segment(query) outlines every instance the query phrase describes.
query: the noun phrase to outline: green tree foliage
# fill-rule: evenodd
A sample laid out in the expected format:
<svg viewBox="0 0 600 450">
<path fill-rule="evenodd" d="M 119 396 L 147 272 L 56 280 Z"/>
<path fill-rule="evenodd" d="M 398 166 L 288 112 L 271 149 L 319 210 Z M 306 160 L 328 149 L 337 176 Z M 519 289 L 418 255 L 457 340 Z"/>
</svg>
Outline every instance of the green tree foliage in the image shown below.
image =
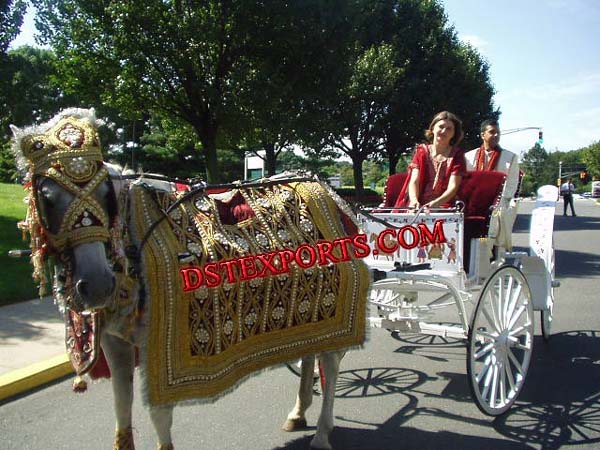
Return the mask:
<svg viewBox="0 0 600 450">
<path fill-rule="evenodd" d="M 0 4 L 0 62 L 5 62 L 1 59 L 3 54 L 5 55 L 10 44 L 19 33 L 27 7 L 27 2 L 23 0 L 6 0 Z"/>
<path fill-rule="evenodd" d="M 217 159 L 217 148 L 227 146 L 253 124 L 241 120 L 250 114 L 267 136 L 259 135 L 257 141 L 274 143 L 279 137 L 277 130 L 266 128 L 270 117 L 257 113 L 280 102 L 282 107 L 275 112 L 288 111 L 290 103 L 285 89 L 301 87 L 302 83 L 293 80 L 314 74 L 312 62 L 322 63 L 327 54 L 319 58 L 301 57 L 303 48 L 314 50 L 312 31 L 316 30 L 325 35 L 322 11 L 325 7 L 323 2 L 300 2 L 289 4 L 275 0 L 259 2 L 249 0 L 234 2 L 224 1 L 136 0 L 106 3 L 102 0 L 35 0 L 39 13 L 39 28 L 44 39 L 53 46 L 62 59 L 61 70 L 71 89 L 83 92 L 91 97 L 95 91 L 104 102 L 132 116 L 141 111 L 155 113 L 188 123 L 197 135 L 203 150 L 209 182 L 217 181 L 220 175 Z M 259 93 L 265 97 L 262 105 L 252 101 L 257 86 L 267 87 Z M 271 71 L 277 62 L 281 70 L 277 73 Z M 299 61 L 306 66 L 293 66 Z"/>
<path fill-rule="evenodd" d="M 521 163 L 521 168 L 524 172 L 522 183 L 521 191 L 523 195 L 530 195 L 536 192 L 539 187 L 545 184 L 555 184 L 555 182 L 544 182 L 545 174 L 548 170 L 547 162 L 549 155 L 547 151 L 537 143 L 524 154 Z"/>
<path fill-rule="evenodd" d="M 355 32 L 353 38 L 354 56 L 346 61 L 347 75 L 337 95 L 329 101 L 333 105 L 326 120 L 322 120 L 328 144 L 352 157 L 356 190 L 362 189 L 362 163 L 374 155 L 385 155 L 389 162 L 389 171 L 393 174 L 402 155 L 410 154 L 416 143 L 424 140 L 423 132 L 434 114 L 442 110 L 450 110 L 462 118 L 468 133 L 465 145 L 474 146 L 479 143 L 478 134 L 479 124 L 484 118 L 497 116 L 492 100 L 494 91 L 490 81 L 488 64 L 473 48 L 460 42 L 454 30 L 448 26 L 444 10 L 438 2 L 417 0 L 383 0 L 379 1 L 359 0 L 356 4 Z"/>
<path fill-rule="evenodd" d="M 460 42 L 453 28 L 448 26 L 446 16 L 440 3 L 433 1 L 411 0 L 385 0 L 376 2 L 362 1 L 363 15 L 362 38 L 369 42 L 384 42 L 392 44 L 394 65 L 401 71 L 389 100 L 386 115 L 383 122 L 385 137 L 385 155 L 389 162 L 390 173 L 394 173 L 400 157 L 411 153 L 416 143 L 424 141 L 424 130 L 437 112 L 448 109 L 457 114 L 464 122 L 466 134 L 464 144 L 466 149 L 479 143 L 477 135 L 481 119 L 497 117 L 499 113 L 494 110 L 492 99 L 494 92 L 490 79 L 488 64 L 473 48 Z"/>
<path fill-rule="evenodd" d="M 581 158 L 587 169 L 588 175 L 600 179 L 600 141 L 598 141 L 580 150 L 582 154 Z"/>
<path fill-rule="evenodd" d="M 14 181 L 16 174 L 14 170 L 14 161 L 9 142 L 12 136 L 9 125 L 14 125 L 21 127 L 47 120 L 59 110 L 67 106 L 78 106 L 75 97 L 66 95 L 59 86 L 55 69 L 56 59 L 52 51 L 28 46 L 22 46 L 1 56 L 5 63 L 0 65 L 0 157 L 2 168 L 0 172 L 0 181 L 7 182 Z"/>
</svg>

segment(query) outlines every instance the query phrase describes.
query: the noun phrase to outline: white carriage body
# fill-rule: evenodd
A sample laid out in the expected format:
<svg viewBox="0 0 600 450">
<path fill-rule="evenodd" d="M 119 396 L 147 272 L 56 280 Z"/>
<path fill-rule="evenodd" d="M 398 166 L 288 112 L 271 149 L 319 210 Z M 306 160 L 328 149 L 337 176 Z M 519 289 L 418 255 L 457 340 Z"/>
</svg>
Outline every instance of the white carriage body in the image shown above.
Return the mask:
<svg viewBox="0 0 600 450">
<path fill-rule="evenodd" d="M 532 212 L 528 251 L 512 252 L 495 245 L 494 234 L 470 238 L 469 258 L 464 258 L 467 219 L 460 210 L 439 210 L 427 213 L 401 212 L 397 209 L 379 210 L 359 216 L 359 222 L 369 241 L 371 252 L 366 261 L 373 273 L 370 325 L 397 332 L 416 332 L 446 338 L 467 340 L 467 371 L 471 382 L 469 386 L 478 407 L 486 414 L 500 415 L 512 405 L 522 388 L 529 364 L 533 345 L 533 312 L 541 311 L 543 336 L 549 338 L 554 300 L 553 290 L 558 284 L 554 279 L 553 220 L 558 193 L 555 186 L 545 186 L 539 189 L 536 206 Z M 435 311 L 455 305 L 459 320 L 430 321 Z M 472 312 L 465 307 L 470 301 L 473 307 Z M 500 207 L 491 214 L 503 214 Z"/>
<path fill-rule="evenodd" d="M 382 270 L 394 269 L 394 263 L 407 264 L 429 264 L 431 269 L 435 271 L 459 273 L 463 266 L 464 218 L 462 213 L 454 210 L 442 212 L 435 212 L 417 215 L 412 212 L 395 212 L 383 210 L 370 215 L 391 225 L 391 227 L 381 222 L 371 220 L 366 216 L 359 216 L 363 231 L 368 235 L 371 252 L 366 261 L 370 267 Z"/>
</svg>

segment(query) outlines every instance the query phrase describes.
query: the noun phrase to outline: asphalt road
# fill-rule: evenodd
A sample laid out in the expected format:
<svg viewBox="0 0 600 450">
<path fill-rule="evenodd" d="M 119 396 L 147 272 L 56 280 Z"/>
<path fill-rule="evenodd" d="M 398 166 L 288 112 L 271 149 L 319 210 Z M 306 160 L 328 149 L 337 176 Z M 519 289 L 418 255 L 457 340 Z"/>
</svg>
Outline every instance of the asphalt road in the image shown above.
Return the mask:
<svg viewBox="0 0 600 450">
<path fill-rule="evenodd" d="M 412 335 L 394 336 L 383 330 L 372 330 L 364 349 L 348 353 L 342 364 L 335 409 L 336 425 L 331 439 L 335 449 L 469 450 L 494 449 L 599 449 L 600 445 L 600 302 L 598 296 L 600 265 L 600 208 L 590 200 L 576 200 L 577 218 L 562 217 L 562 205 L 558 208 L 555 223 L 556 272 L 562 286 L 557 290 L 553 337 L 548 345 L 542 341 L 537 317 L 534 352 L 525 387 L 518 401 L 506 415 L 495 419 L 483 416 L 471 400 L 467 383 L 465 346 L 461 341 Z M 173 431 L 177 450 L 197 449 L 292 450 L 307 449 L 313 431 L 286 433 L 279 429 L 294 401 L 297 379 L 284 368 L 277 368 L 255 376 L 231 394 L 210 405 L 185 406 L 176 409 Z M 0 406 L 0 450 L 69 449 L 105 450 L 111 448 L 114 426 L 110 383 L 102 382 L 91 385 L 86 395 L 74 395 L 70 389 L 71 380 L 64 380 Z M 137 449 L 155 449 L 155 438 L 148 416 L 138 394 L 135 403 L 135 435 Z M 533 204 L 524 202 L 515 228 L 517 245 L 527 245 L 529 213 Z M 309 424 L 315 425 L 320 403 L 318 396 L 308 415 Z"/>
</svg>

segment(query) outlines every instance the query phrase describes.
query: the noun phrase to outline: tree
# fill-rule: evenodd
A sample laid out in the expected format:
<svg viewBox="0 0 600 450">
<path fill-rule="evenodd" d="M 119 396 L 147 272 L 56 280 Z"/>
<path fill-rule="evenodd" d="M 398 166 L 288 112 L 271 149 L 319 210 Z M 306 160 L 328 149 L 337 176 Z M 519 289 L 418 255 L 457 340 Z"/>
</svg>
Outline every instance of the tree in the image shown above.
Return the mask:
<svg viewBox="0 0 600 450">
<path fill-rule="evenodd" d="M 323 144 L 343 152 L 351 158 L 353 164 L 354 182 L 357 201 L 361 201 L 363 186 L 363 163 L 372 155 L 383 149 L 384 137 L 381 122 L 387 110 L 388 99 L 399 76 L 399 69 L 394 67 L 392 59 L 392 47 L 385 44 L 364 49 L 359 47 L 355 59 L 350 62 L 350 68 L 349 76 L 335 98 L 336 103 L 327 113 L 326 123 L 329 129 L 323 137 Z"/>
<path fill-rule="evenodd" d="M 600 141 L 596 141 L 596 142 L 582 149 L 581 150 L 582 156 L 581 154 L 582 160 L 586 167 L 589 175 L 597 177 L 600 177 Z"/>
<path fill-rule="evenodd" d="M 188 123 L 197 135 L 204 153 L 208 182 L 218 181 L 219 175 L 217 148 L 231 147 L 252 127 L 245 119 L 281 100 L 284 110 L 289 105 L 283 88 L 289 81 L 292 87 L 297 85 L 287 77 L 313 73 L 309 58 L 300 58 L 307 66 L 273 74 L 275 92 L 267 92 L 265 105 L 253 102 L 261 92 L 251 95 L 258 82 L 269 87 L 270 74 L 263 71 L 273 67 L 277 58 L 283 67 L 292 67 L 290 62 L 298 59 L 300 53 L 311 41 L 315 29 L 326 36 L 328 28 L 326 17 L 320 14 L 324 3 L 313 1 L 314 9 L 272 0 L 261 2 L 246 0 L 235 2 L 216 0 L 183 2 L 179 0 L 133 0 L 125 2 L 105 2 L 101 0 L 35 0 L 39 13 L 39 29 L 44 40 L 52 45 L 62 60 L 62 73 L 71 89 L 92 95 L 99 92 L 102 101 L 122 111 L 124 115 L 135 117 L 140 112 L 153 113 Z M 311 23 L 323 22 L 320 27 L 309 26 L 302 30 L 301 39 L 289 31 L 298 30 L 304 19 L 315 16 Z M 273 143 L 278 134 L 270 128 L 267 141 Z M 262 128 L 267 120 L 256 120 Z M 337 0 L 329 9 L 344 2 Z"/>
<path fill-rule="evenodd" d="M 27 7 L 27 2 L 23 0 L 5 0 L 0 6 L 0 56 L 5 55 L 10 44 L 19 33 Z"/>
<path fill-rule="evenodd" d="M 0 180 L 7 182 L 15 180 L 14 161 L 9 143 L 11 137 L 10 124 L 20 127 L 47 120 L 65 106 L 78 106 L 77 99 L 73 96 L 66 95 L 57 84 L 55 67 L 56 59 L 52 51 L 27 46 L 23 46 L 2 55 L 5 64 L 0 64 L 0 141 L 2 165 L 4 169 L 0 171 Z"/>
<path fill-rule="evenodd" d="M 389 114 L 386 119 L 386 156 L 389 161 L 390 174 L 394 173 L 400 156 L 409 154 L 417 143 L 424 140 L 423 132 L 436 112 L 444 110 L 452 111 L 462 119 L 465 138 L 461 146 L 471 148 L 479 144 L 479 125 L 485 118 L 498 118 L 499 112 L 494 108 L 492 99 L 494 92 L 489 75 L 489 65 L 473 48 L 460 42 L 454 29 L 447 24 L 447 19 L 442 7 L 437 2 L 423 2 L 418 0 L 388 1 L 388 11 L 383 13 L 390 16 L 389 28 L 381 28 L 382 38 L 393 42 L 395 64 L 404 69 L 390 100 Z"/>
<path fill-rule="evenodd" d="M 258 150 L 263 150 L 267 176 L 275 173 L 277 156 L 284 150 L 290 150 L 295 143 L 309 142 L 316 127 L 312 111 L 337 88 L 337 81 L 344 68 L 349 30 L 352 26 L 346 12 L 349 2 L 345 0 L 325 1 L 319 0 L 306 0 L 301 2 L 288 2 L 285 7 L 286 21 L 272 24 L 279 29 L 278 34 L 286 37 L 277 46 L 273 46 L 265 57 L 255 60 L 256 70 L 250 82 L 250 88 L 239 94 L 244 114 L 243 124 L 249 129 L 242 134 L 245 148 L 259 155 Z M 279 16 L 284 17 L 283 11 Z"/>
<path fill-rule="evenodd" d="M 521 191 L 525 194 L 536 192 L 539 187 L 547 183 L 543 183 L 543 175 L 548 157 L 547 151 L 537 142 L 531 149 L 524 153 L 521 164 L 521 170 L 523 170 L 525 174 L 522 181 Z"/>
</svg>

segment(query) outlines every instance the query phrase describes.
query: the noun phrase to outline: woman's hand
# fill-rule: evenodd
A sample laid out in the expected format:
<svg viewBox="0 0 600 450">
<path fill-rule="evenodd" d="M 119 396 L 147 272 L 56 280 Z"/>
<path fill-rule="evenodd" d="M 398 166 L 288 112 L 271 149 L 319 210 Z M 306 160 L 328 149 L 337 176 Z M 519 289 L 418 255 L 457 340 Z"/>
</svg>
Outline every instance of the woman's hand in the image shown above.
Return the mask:
<svg viewBox="0 0 600 450">
<path fill-rule="evenodd" d="M 418 200 L 411 200 L 413 199 L 409 200 L 409 204 L 408 207 L 413 209 L 417 209 L 421 206 Z"/>
</svg>

